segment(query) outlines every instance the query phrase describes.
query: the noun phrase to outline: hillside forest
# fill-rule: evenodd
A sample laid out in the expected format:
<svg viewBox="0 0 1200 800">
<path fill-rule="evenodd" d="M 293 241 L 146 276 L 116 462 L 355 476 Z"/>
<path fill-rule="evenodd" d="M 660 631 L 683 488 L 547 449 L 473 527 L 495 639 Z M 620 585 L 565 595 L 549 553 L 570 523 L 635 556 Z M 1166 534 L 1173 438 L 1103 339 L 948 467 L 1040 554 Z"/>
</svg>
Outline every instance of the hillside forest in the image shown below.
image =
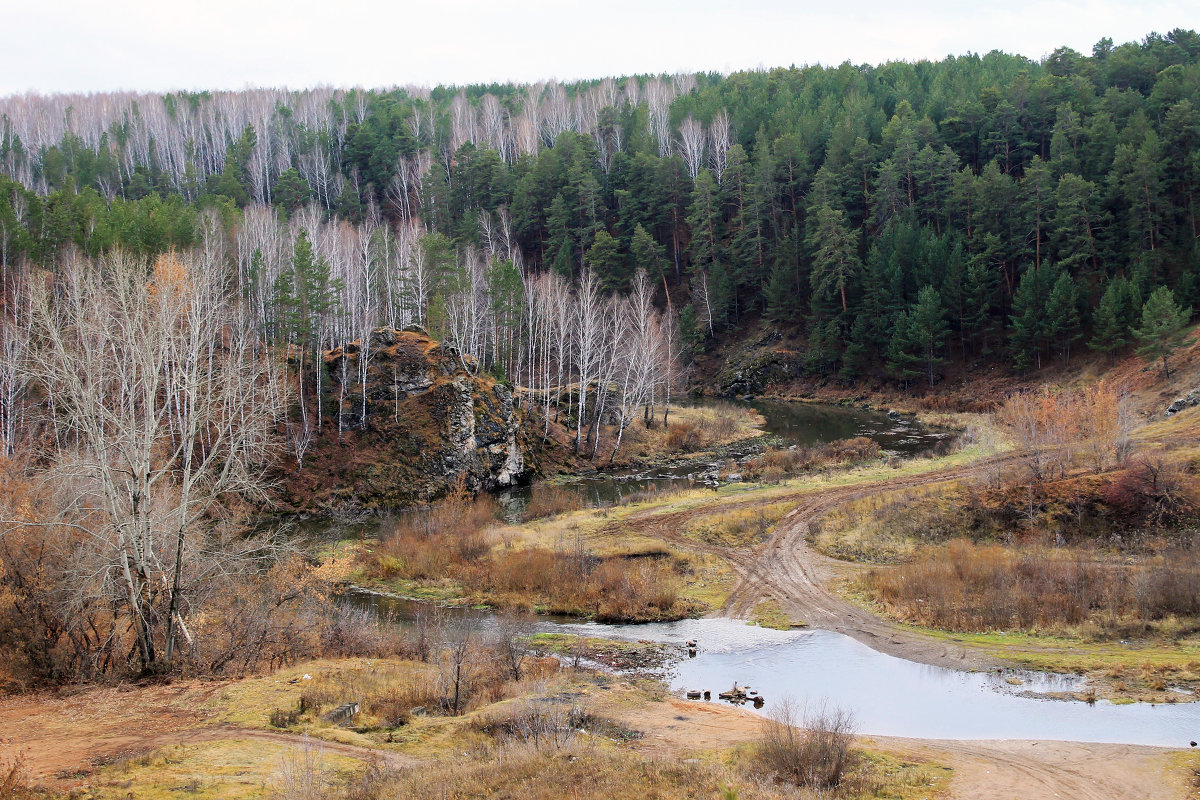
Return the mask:
<svg viewBox="0 0 1200 800">
<path fill-rule="evenodd" d="M 765 325 L 801 338 L 800 367 L 821 380 L 934 386 L 950 365 L 1003 367 L 1014 376 L 1071 359 L 1082 348 L 1121 357 L 1134 347 L 1168 376 L 1200 286 L 1200 34 L 1177 30 L 1117 46 L 1103 39 L 1088 56 L 1062 47 L 1040 61 L 997 52 L 910 63 L 794 67 L 742 73 L 639 76 L 561 84 L 25 96 L 0 97 L 0 433 L 8 531 L 0 540 L 0 595 L 25 674 L 60 677 L 161 668 L 182 645 L 214 672 L 244 658 L 289 659 L 316 625 L 306 615 L 278 616 L 324 583 L 270 540 L 244 536 L 246 515 L 274 508 L 280 481 L 337 482 L 310 464 L 319 452 L 370 457 L 356 433 L 409 434 L 409 392 L 428 390 L 434 431 L 470 455 L 484 431 L 507 483 L 529 477 L 513 428 L 559 446 L 558 457 L 615 462 L 627 436 L 671 415 L 671 400 L 689 388 L 685 372 L 696 357 Z M 364 483 L 434 447 L 413 439 L 409 451 L 361 466 Z M 723 419 L 723 443 L 751 425 Z"/>
<path fill-rule="evenodd" d="M 331 348 L 380 325 L 424 324 L 497 376 L 540 387 L 534 362 L 536 280 L 547 274 L 572 282 L 590 272 L 598 294 L 628 292 L 637 270 L 645 270 L 688 347 L 699 347 L 764 319 L 804 334 L 803 368 L 814 375 L 935 382 L 944 363 L 998 359 L 1020 372 L 1069 358 L 1082 347 L 1114 354 L 1135 341 L 1145 302 L 1159 286 L 1170 290 L 1176 312 L 1200 299 L 1197 191 L 1200 175 L 1200 35 L 1176 30 L 1118 46 L 1105 38 L 1087 55 L 1062 47 L 1039 61 L 994 51 L 912 63 L 794 67 L 755 72 L 642 76 L 558 84 L 335 90 L 16 96 L 0 99 L 0 265 L 10 298 L 29 267 L 57 268 L 68 255 L 94 259 L 116 250 L 151 258 L 170 250 L 203 249 L 222 265 L 265 342 Z"/>
</svg>

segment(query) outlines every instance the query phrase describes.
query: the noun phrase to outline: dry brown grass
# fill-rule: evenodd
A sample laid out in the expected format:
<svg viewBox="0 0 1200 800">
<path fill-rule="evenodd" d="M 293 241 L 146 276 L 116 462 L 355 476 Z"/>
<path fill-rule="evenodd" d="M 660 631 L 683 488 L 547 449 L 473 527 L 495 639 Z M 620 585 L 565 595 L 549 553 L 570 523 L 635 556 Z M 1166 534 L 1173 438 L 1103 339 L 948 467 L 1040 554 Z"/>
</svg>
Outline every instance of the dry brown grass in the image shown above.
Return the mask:
<svg viewBox="0 0 1200 800">
<path fill-rule="evenodd" d="M 775 800 L 816 797 L 784 787 L 739 769 L 703 761 L 683 764 L 676 759 L 656 760 L 604 746 L 591 736 L 582 736 L 565 749 L 536 748 L 522 745 L 505 747 L 492 757 L 463 758 L 440 766 L 433 775 L 424 770 L 400 771 L 361 787 L 349 787 L 347 799 L 362 800 L 441 800 L 448 797 L 464 800 L 491 798 L 521 798 L 525 800 L 558 800 L 567 796 L 576 800 L 606 800 L 617 797 L 635 797 L 644 800 L 676 800 L 680 798 L 718 798 L 725 787 L 734 787 L 732 796 L 744 800 Z"/>
<path fill-rule="evenodd" d="M 926 626 L 962 632 L 1006 631 L 1052 632 L 1086 632 L 1101 638 L 1133 636 L 1161 629 L 1178 636 L 1200 629 L 1200 555 L 1195 542 L 1155 556 L 1114 561 L 1091 549 L 1026 547 L 1018 549 L 960 541 L 927 550 L 916 561 L 896 568 L 872 571 L 865 579 L 865 589 L 896 617 Z"/>
<path fill-rule="evenodd" d="M 381 532 L 379 545 L 372 553 L 372 572 L 379 578 L 431 579 L 446 576 L 453 566 L 468 564 L 485 556 L 491 550 L 486 528 L 497 519 L 496 502 L 488 495 L 472 497 L 460 492 L 427 507 L 409 511 L 393 520 L 390 529 Z"/>
<path fill-rule="evenodd" d="M 535 483 L 531 490 L 530 499 L 522 516 L 525 521 L 553 516 L 564 513 L 581 509 L 586 507 L 586 499 L 582 493 L 573 488 L 543 483 Z"/>
<path fill-rule="evenodd" d="M 712 514 L 694 517 L 684 525 L 683 533 L 686 537 L 710 544 L 734 547 L 752 546 L 766 540 L 776 525 L 794 506 L 790 503 L 776 503 L 756 508 L 735 508 L 721 509 Z"/>
<path fill-rule="evenodd" d="M 881 451 L 877 443 L 865 437 L 857 437 L 852 439 L 840 440 L 813 447 L 799 447 L 784 449 L 770 449 L 744 465 L 743 474 L 747 479 L 758 480 L 764 483 L 777 483 L 786 478 L 829 468 L 851 466 L 875 460 L 881 457 Z"/>
<path fill-rule="evenodd" d="M 718 401 L 699 406 L 685 406 L 672 409 L 667 427 L 662 426 L 661 417 L 654 419 L 649 427 L 639 421 L 626 430 L 622 453 L 632 455 L 650 455 L 664 453 L 693 453 L 758 434 L 754 426 L 761 424 L 762 419 L 750 406 Z"/>
<path fill-rule="evenodd" d="M 465 584 L 503 606 L 510 607 L 533 603 L 544 612 L 584 616 L 611 622 L 673 619 L 688 615 L 694 610 L 679 599 L 679 576 L 687 561 L 667 553 L 639 558 L 612 557 L 600 559 L 581 550 L 569 553 L 537 548 L 502 552 L 486 564 L 479 564 L 464 577 Z"/>
<path fill-rule="evenodd" d="M 495 506 L 489 498 L 455 497 L 431 507 L 407 513 L 397 521 L 375 549 L 362 553 L 362 567 L 369 579 L 385 582 L 396 579 L 421 582 L 451 580 L 474 602 L 506 608 L 583 616 L 605 621 L 642 621 L 678 619 L 701 610 L 680 598 L 680 580 L 691 572 L 691 562 L 684 556 L 663 548 L 643 552 L 615 554 L 602 558 L 589 553 L 580 536 L 552 548 L 544 546 L 513 547 L 511 541 L 493 548 L 488 527 L 494 520 Z"/>
</svg>

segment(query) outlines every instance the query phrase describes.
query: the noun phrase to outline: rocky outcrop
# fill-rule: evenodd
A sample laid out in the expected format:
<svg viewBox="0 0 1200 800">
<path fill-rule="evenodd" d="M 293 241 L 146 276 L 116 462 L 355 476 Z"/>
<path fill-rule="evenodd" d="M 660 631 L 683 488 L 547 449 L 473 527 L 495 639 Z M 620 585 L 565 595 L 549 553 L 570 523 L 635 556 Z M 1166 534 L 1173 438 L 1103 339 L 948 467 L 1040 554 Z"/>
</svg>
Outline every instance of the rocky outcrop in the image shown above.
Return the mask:
<svg viewBox="0 0 1200 800">
<path fill-rule="evenodd" d="M 402 331 L 387 328 L 375 330 L 366 346 L 365 417 L 364 427 L 364 385 L 359 374 L 359 360 L 365 356 L 362 341 L 327 352 L 325 359 L 328 380 L 322 397 L 326 408 L 335 410 L 301 472 L 287 482 L 285 503 L 300 508 L 351 506 L 392 509 L 433 499 L 459 486 L 470 491 L 491 490 L 526 482 L 531 472 L 528 444 L 523 440 L 520 415 L 509 386 L 477 374 L 475 361 L 432 339 L 424 330 L 416 327 Z"/>
<path fill-rule="evenodd" d="M 760 394 L 771 386 L 785 383 L 801 374 L 796 354 L 778 348 L 779 336 L 778 332 L 767 330 L 728 354 L 723 365 L 716 375 L 716 383 L 720 394 L 731 396 Z"/>
<path fill-rule="evenodd" d="M 1178 398 L 1168 406 L 1164 413 L 1167 416 L 1171 416 L 1183 410 L 1200 405 L 1200 389 L 1194 389 L 1185 396 Z"/>
</svg>

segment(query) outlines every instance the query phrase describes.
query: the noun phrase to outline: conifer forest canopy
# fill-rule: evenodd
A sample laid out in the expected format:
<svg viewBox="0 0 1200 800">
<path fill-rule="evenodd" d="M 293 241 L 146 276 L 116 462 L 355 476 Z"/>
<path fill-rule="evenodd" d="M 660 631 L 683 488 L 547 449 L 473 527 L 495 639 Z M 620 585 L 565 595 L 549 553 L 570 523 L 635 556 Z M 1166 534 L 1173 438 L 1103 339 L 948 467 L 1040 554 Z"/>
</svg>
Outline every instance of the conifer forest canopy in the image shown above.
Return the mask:
<svg viewBox="0 0 1200 800">
<path fill-rule="evenodd" d="M 338 345 L 382 324 L 425 323 L 498 374 L 521 378 L 520 307 L 533 275 L 556 274 L 569 281 L 589 272 L 603 291 L 628 292 L 639 268 L 650 274 L 659 307 L 674 310 L 684 341 L 700 342 L 765 318 L 805 333 L 804 369 L 818 374 L 936 381 L 939 364 L 993 355 L 1022 370 L 1070 357 L 1073 346 L 1111 352 L 1135 340 L 1145 300 L 1166 287 L 1153 313 L 1177 316 L 1200 299 L 1200 35 L 1180 29 L 1127 44 L 1101 40 L 1088 55 L 1061 47 L 1040 61 L 994 51 L 929 61 L 613 78 L 568 83 L 394 89 L 20 95 L 0 99 L 0 260 L 8 292 L 28 264 L 52 267 L 70 252 L 95 257 L 116 250 L 152 257 L 173 249 L 215 251 L 264 337 Z"/>
</svg>

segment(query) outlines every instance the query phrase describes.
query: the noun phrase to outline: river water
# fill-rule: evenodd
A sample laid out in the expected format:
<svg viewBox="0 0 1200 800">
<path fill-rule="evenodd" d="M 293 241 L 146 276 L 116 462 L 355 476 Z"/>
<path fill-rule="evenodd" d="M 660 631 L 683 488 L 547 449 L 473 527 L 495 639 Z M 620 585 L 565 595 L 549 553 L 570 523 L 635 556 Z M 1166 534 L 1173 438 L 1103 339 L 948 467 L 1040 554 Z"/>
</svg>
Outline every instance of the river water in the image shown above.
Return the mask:
<svg viewBox="0 0 1200 800">
<path fill-rule="evenodd" d="M 954 434 L 923 425 L 914 417 L 858 407 L 815 403 L 754 399 L 741 402 L 753 408 L 764 418 L 763 430 L 776 445 L 804 447 L 862 436 L 877 442 L 885 454 L 909 457 L 928 451 Z M 709 476 L 719 463 L 693 462 L 631 472 L 605 471 L 564 481 L 563 485 L 579 493 L 587 507 L 600 507 L 622 503 L 632 496 L 649 492 L 716 484 Z M 516 520 L 521 516 L 530 498 L 531 487 L 516 487 L 497 494 L 498 499 L 511 519 Z M 760 443 L 752 439 L 741 450 L 735 445 L 728 455 L 734 458 L 756 451 Z"/>
<path fill-rule="evenodd" d="M 1083 682 L 1079 677 L 1029 672 L 979 673 L 924 665 L 883 654 L 847 636 L 824 630 L 777 631 L 721 617 L 656 624 L 614 625 L 543 619 L 537 625 L 542 631 L 678 644 L 680 657 L 666 676 L 671 689 L 681 695 L 688 690 L 709 690 L 713 697 L 736 684 L 754 688 L 765 700 L 758 713 L 769 714 L 786 698 L 811 709 L 823 704 L 852 711 L 858 733 L 922 738 L 1062 740 L 1184 747 L 1200 737 L 1200 703 L 1114 705 L 1048 698 L 1047 693 L 1079 690 Z M 910 456 L 929 449 L 949 434 L 921 427 L 915 420 L 857 408 L 755 400 L 750 403 L 765 417 L 765 430 L 787 444 L 810 445 L 861 435 L 875 439 L 886 452 Z M 638 475 L 601 475 L 581 482 L 592 505 L 611 504 L 630 491 L 696 483 L 705 465 L 690 465 Z M 344 599 L 402 624 L 413 612 L 412 602 L 352 591 Z M 489 612 L 455 611 L 476 615 L 484 628 L 494 623 Z M 684 642 L 698 641 L 696 656 L 688 658 Z M 507 500 L 520 503 L 520 494 Z"/>
<path fill-rule="evenodd" d="M 767 715 L 788 699 L 802 709 L 837 708 L 853 712 L 856 731 L 861 734 L 936 739 L 999 739 L 1076 741 L 1184 747 L 1200 736 L 1200 703 L 1184 702 L 1169 704 L 1086 702 L 1051 698 L 1048 693 L 1079 691 L 1085 682 L 1078 676 L 1026 671 L 968 672 L 916 663 L 881 653 L 845 635 L 819 629 L 780 631 L 726 618 L 689 619 L 671 623 L 603 624 L 544 618 L 537 623 L 538 631 L 628 641 L 660 642 L 677 646 L 678 658 L 664 676 L 674 694 L 708 690 L 716 703 L 718 693 L 736 685 L 755 689 L 765 701 L 759 709 L 747 704 L 744 708 Z M 413 613 L 415 602 L 354 591 L 345 599 L 403 626 Z M 491 612 L 464 609 L 451 612 L 473 616 L 483 632 L 495 624 Z M 696 656 L 688 657 L 685 642 L 697 642 Z"/>
<path fill-rule="evenodd" d="M 713 697 L 736 684 L 756 689 L 766 701 L 760 713 L 770 713 L 785 697 L 811 709 L 825 704 L 852 711 L 859 733 L 937 739 L 1007 739 L 1084 741 L 1185 747 L 1200 736 L 1200 703 L 1116 705 L 1102 700 L 1090 705 L 1082 701 L 1050 699 L 1044 693 L 1078 690 L 1083 684 L 1079 677 L 1031 672 L 967 672 L 920 664 L 883 654 L 847 636 L 823 630 L 776 631 L 733 620 L 716 618 L 643 625 L 566 624 L 554 626 L 557 631 L 626 640 L 642 640 L 680 644 L 693 640 L 699 644 L 696 658 L 681 658 L 668 679 L 673 691 L 710 690 Z"/>
</svg>

